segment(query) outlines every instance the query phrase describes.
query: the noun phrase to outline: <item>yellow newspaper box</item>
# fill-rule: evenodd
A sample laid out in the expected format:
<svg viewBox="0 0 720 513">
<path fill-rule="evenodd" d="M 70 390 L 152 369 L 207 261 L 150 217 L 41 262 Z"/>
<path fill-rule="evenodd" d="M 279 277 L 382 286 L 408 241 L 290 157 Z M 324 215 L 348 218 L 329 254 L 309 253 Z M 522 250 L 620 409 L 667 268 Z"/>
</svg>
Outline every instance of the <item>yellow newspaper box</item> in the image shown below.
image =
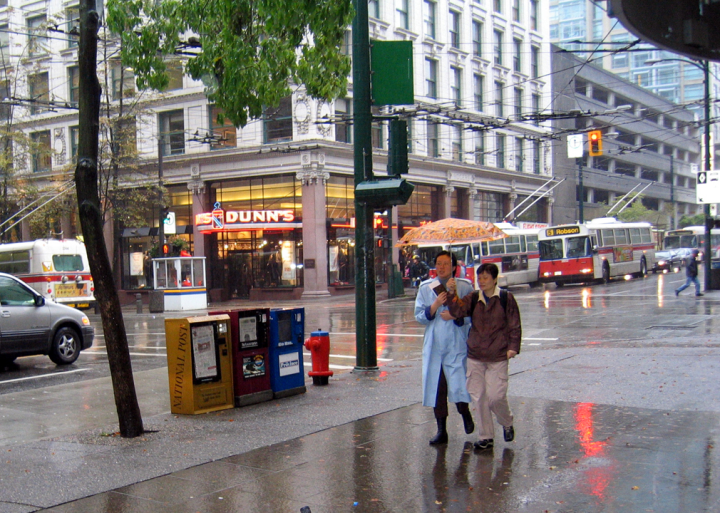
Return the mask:
<svg viewBox="0 0 720 513">
<path fill-rule="evenodd" d="M 214 315 L 165 320 L 166 339 L 171 407 L 171 413 L 184 414 L 200 414 L 234 407 L 234 390 L 233 386 L 230 323 L 229 315 Z"/>
</svg>

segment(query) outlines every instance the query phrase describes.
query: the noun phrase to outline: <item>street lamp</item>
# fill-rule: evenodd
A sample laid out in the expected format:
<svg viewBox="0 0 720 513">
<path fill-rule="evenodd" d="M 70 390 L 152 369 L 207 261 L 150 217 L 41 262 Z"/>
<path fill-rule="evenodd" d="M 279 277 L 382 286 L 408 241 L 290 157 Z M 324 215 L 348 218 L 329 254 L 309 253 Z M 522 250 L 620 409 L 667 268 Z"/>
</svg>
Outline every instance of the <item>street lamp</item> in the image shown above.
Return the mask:
<svg viewBox="0 0 720 513">
<path fill-rule="evenodd" d="M 668 59 L 652 59 L 644 62 L 649 65 L 661 62 L 677 61 L 692 65 L 702 70 L 704 74 L 704 140 L 705 144 L 704 167 L 706 172 L 709 172 L 711 168 L 710 125 L 710 105 L 711 101 L 710 92 L 710 71 L 709 61 L 698 61 L 683 59 L 666 58 Z M 714 221 L 710 215 L 710 204 L 704 204 L 705 230 L 704 256 L 705 272 L 705 290 L 711 290 L 711 272 L 712 256 L 711 231 L 714 225 Z"/>
</svg>

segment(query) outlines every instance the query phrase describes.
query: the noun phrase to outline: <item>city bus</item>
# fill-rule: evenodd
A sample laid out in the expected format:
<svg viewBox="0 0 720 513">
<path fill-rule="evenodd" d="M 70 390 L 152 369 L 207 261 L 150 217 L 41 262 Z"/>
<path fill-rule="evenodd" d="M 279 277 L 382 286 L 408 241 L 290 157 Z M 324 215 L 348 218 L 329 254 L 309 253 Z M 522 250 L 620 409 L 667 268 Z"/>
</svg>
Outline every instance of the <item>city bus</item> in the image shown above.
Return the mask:
<svg viewBox="0 0 720 513">
<path fill-rule="evenodd" d="M 580 283 L 601 280 L 606 283 L 613 277 L 632 275 L 643 277 L 654 264 L 655 258 L 655 250 L 650 223 L 643 222 L 627 223 L 619 222 L 614 218 L 598 218 L 586 223 L 553 226 L 540 231 L 539 236 L 539 281 L 543 283 L 554 282 L 558 287 L 568 283 Z"/>
<path fill-rule="evenodd" d="M 430 267 L 430 277 L 435 278 L 434 258 L 436 254 L 443 249 L 451 251 L 457 258 L 459 265 L 455 275 L 467 278 L 476 288 L 476 270 L 482 263 L 495 263 L 500 271 L 498 278 L 498 284 L 502 287 L 526 284 L 533 286 L 538 285 L 538 262 L 539 258 L 538 245 L 538 233 L 543 225 L 535 223 L 518 227 L 508 223 L 494 223 L 508 236 L 494 241 L 478 243 L 462 243 L 442 245 L 419 245 L 416 252 Z"/>
<path fill-rule="evenodd" d="M 94 287 L 84 243 L 75 239 L 41 239 L 36 241 L 0 244 L 0 271 L 16 276 L 46 298 L 58 303 L 78 308 L 89 308 L 95 306 Z"/>
<path fill-rule="evenodd" d="M 666 231 L 663 243 L 663 249 L 668 250 L 673 250 L 685 248 L 692 249 L 697 249 L 703 254 L 705 247 L 705 226 L 689 226 L 681 229 L 672 230 Z M 711 246 L 716 257 L 720 249 L 720 229 L 714 228 L 711 231 Z"/>
</svg>

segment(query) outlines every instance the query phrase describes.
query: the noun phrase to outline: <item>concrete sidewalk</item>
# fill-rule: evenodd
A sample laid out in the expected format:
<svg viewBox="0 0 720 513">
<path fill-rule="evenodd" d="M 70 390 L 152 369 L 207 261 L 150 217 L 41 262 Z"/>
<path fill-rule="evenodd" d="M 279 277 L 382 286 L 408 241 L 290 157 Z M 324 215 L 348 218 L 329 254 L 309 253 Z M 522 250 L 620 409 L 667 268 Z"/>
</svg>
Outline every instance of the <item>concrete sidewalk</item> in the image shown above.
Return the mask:
<svg viewBox="0 0 720 513">
<path fill-rule="evenodd" d="M 719 462 L 715 448 L 720 414 L 714 411 L 696 411 L 704 398 L 684 398 L 679 391 L 668 391 L 664 410 L 633 406 L 636 402 L 646 404 L 655 382 L 640 386 L 630 380 L 594 391 L 594 401 L 552 400 L 541 396 L 583 394 L 597 375 L 574 373 L 574 388 L 565 389 L 564 378 L 554 377 L 561 364 L 587 370 L 591 364 L 600 368 L 619 360 L 612 350 L 580 349 L 524 353 L 511 368 L 511 405 L 516 416 L 517 441 L 506 445 L 498 428 L 494 451 L 474 452 L 471 445 L 477 435 L 464 435 L 460 416 L 453 412 L 449 421 L 451 440 L 447 446 L 429 447 L 427 442 L 436 429 L 431 409 L 420 406 L 420 361 L 392 362 L 374 374 L 341 373 L 326 388 L 309 386 L 306 394 L 246 407 L 198 416 L 180 416 L 164 413 L 144 417 L 148 434 L 130 441 L 111 435 L 117 425 L 81 430 L 74 434 L 2 447 L 0 482 L 0 513 L 19 513 L 48 508 L 56 512 L 296 512 L 308 505 L 312 512 L 407 511 L 579 512 L 622 511 L 695 512 L 720 510 L 720 495 L 715 481 Z M 92 401 L 107 394 L 107 383 L 84 384 L 82 403 L 104 408 Z M 637 348 L 631 365 L 639 372 L 656 360 L 653 349 Z M 154 386 L 159 394 L 168 375 L 143 376 L 143 387 Z M 698 357 L 676 353 L 673 360 Z M 63 391 L 72 398 L 74 384 Z M 110 402 L 104 410 L 115 411 Z"/>
</svg>

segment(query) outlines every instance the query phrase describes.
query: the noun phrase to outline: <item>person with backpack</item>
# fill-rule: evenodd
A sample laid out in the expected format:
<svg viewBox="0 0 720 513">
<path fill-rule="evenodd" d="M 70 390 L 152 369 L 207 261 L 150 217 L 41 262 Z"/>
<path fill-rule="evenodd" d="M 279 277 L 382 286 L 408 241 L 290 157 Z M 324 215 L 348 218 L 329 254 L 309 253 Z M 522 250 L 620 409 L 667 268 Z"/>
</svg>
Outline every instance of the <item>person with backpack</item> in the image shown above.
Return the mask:
<svg viewBox="0 0 720 513">
<path fill-rule="evenodd" d="M 437 279 L 425 281 L 420 287 L 416 298 L 414 314 L 417 321 L 425 327 L 422 356 L 423 405 L 433 407 L 438 429 L 437 434 L 429 441 L 430 445 L 446 444 L 448 440 L 446 423 L 448 415 L 448 400 L 456 404 L 457 411 L 462 415 L 465 431 L 468 435 L 476 429 L 468 404 L 471 399 L 466 388 L 466 369 L 467 347 L 466 341 L 469 327 L 469 318 L 451 316 L 444 304 L 447 297 L 446 284 L 455 272 L 457 265 L 456 256 L 447 251 L 440 251 L 436 257 Z M 473 291 L 470 280 L 456 279 L 456 286 L 462 295 Z"/>
<path fill-rule="evenodd" d="M 449 280 L 447 285 L 448 293 L 445 303 L 453 317 L 460 318 L 469 315 L 471 319 L 471 326 L 467 341 L 468 350 L 467 371 L 467 389 L 472 398 L 479 419 L 480 433 L 480 440 L 474 443 L 474 449 L 479 450 L 491 449 L 494 445 L 494 429 L 492 413 L 503 428 L 504 441 L 509 442 L 515 440 L 514 419 L 507 400 L 509 360 L 515 357 L 520 351 L 522 331 L 519 308 L 513 294 L 497 286 L 498 267 L 491 263 L 484 263 L 477 270 L 479 290 L 463 296 L 454 279 Z"/>
</svg>

